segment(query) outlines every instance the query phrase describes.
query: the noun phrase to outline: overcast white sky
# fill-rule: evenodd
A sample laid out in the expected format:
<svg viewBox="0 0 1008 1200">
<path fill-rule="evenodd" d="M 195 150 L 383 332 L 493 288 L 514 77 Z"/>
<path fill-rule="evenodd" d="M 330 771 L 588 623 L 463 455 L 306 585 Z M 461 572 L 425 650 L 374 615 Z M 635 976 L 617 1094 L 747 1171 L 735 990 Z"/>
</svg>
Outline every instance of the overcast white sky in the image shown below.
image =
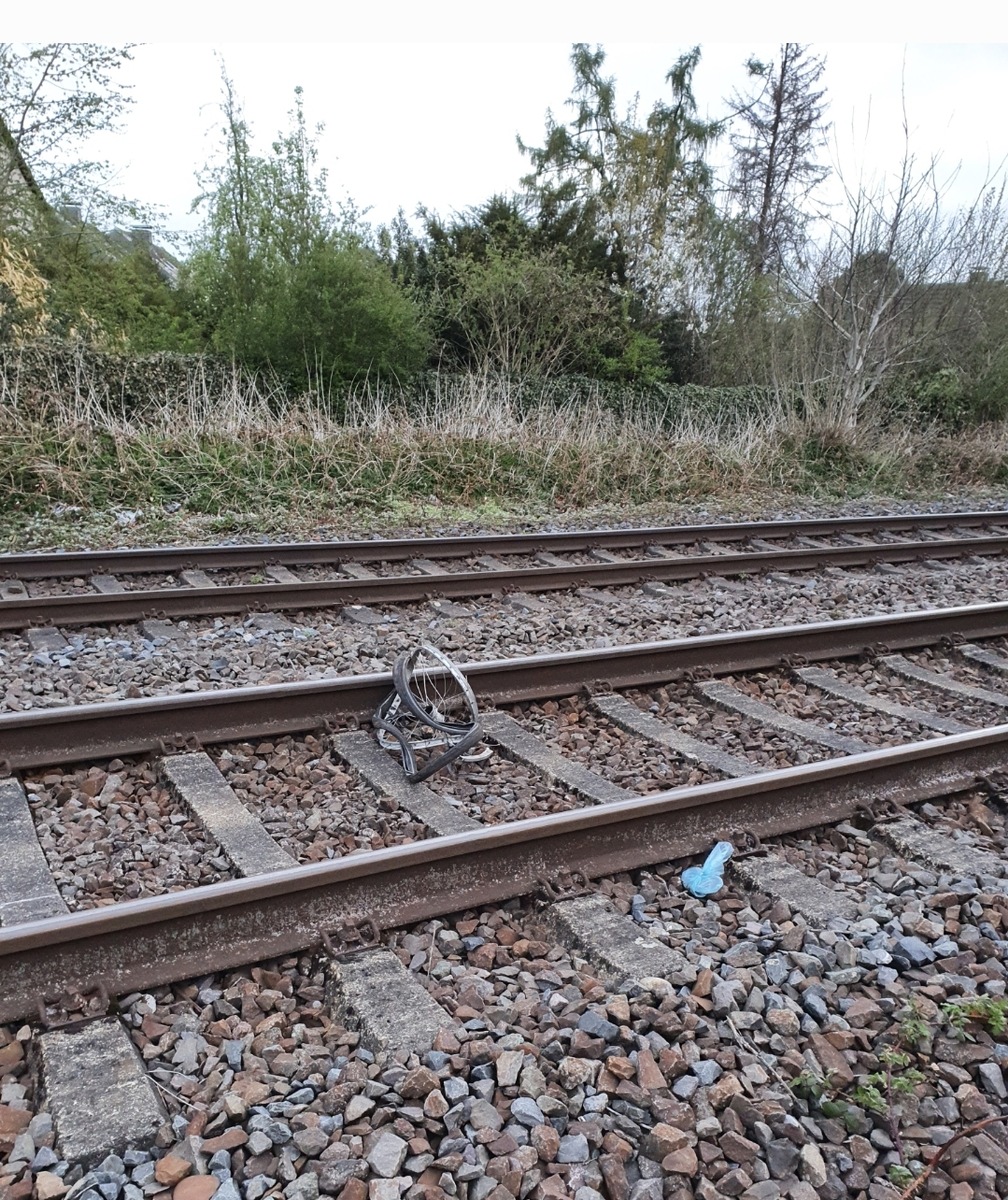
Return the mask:
<svg viewBox="0 0 1008 1200">
<path fill-rule="evenodd" d="M 541 138 L 547 107 L 560 116 L 571 87 L 571 41 L 602 42 L 621 108 L 639 91 L 643 114 L 664 91 L 664 76 L 679 54 L 698 41 L 703 49 L 694 87 L 702 112 L 720 116 L 732 89 L 746 85 L 743 63 L 750 53 L 774 58 L 780 40 L 797 37 L 824 55 L 834 153 L 848 174 L 860 168 L 876 175 L 896 167 L 902 154 L 902 93 L 915 151 L 924 158 L 938 153 L 947 172 L 963 164 L 952 195 L 965 202 L 1008 154 L 1004 117 L 1008 72 L 1008 20 L 1002 15 L 970 20 L 992 6 L 957 5 L 958 37 L 1005 37 L 1007 42 L 966 44 L 906 43 L 906 36 L 941 37 L 916 11 L 911 22 L 877 15 L 878 4 L 846 4 L 843 24 L 792 25 L 740 4 L 717 4 L 716 20 L 680 19 L 671 6 L 513 3 L 508 6 L 374 3 L 365 11 L 332 11 L 318 19 L 307 10 L 253 3 L 219 7 L 210 18 L 187 0 L 145 20 L 125 6 L 103 5 L 100 17 L 69 15 L 63 28 L 9 30 L 25 40 L 77 37 L 107 42 L 142 41 L 129 72 L 135 103 L 122 133 L 93 147 L 116 164 L 120 191 L 164 209 L 167 229 L 191 228 L 190 204 L 197 191 L 196 172 L 218 149 L 221 58 L 225 62 L 262 150 L 285 124 L 295 85 L 303 85 L 308 120 L 326 125 L 319 146 L 335 200 L 348 194 L 375 224 L 390 220 L 401 205 L 410 216 L 420 203 L 445 215 L 517 187 L 526 164 L 516 147 L 516 134 L 534 145 Z M 837 41 L 856 28 L 887 40 L 874 44 Z M 163 40 L 197 28 L 207 41 L 185 42 Z M 543 40 L 501 41 L 523 31 Z M 261 40 L 233 41 L 235 31 Z M 271 40 L 282 18 L 284 38 Z"/>
</svg>

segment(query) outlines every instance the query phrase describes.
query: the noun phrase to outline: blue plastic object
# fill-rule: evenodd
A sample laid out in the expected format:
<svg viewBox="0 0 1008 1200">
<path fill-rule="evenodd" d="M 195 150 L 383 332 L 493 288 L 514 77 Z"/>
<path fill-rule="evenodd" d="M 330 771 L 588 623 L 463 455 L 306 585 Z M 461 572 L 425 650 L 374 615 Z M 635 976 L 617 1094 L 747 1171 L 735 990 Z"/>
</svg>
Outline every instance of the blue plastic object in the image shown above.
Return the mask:
<svg viewBox="0 0 1008 1200">
<path fill-rule="evenodd" d="M 694 897 L 701 898 L 716 894 L 724 885 L 723 875 L 724 866 L 733 854 L 733 844 L 726 841 L 720 841 L 712 849 L 702 867 L 692 867 L 685 870 L 682 875 L 682 884 Z"/>
</svg>

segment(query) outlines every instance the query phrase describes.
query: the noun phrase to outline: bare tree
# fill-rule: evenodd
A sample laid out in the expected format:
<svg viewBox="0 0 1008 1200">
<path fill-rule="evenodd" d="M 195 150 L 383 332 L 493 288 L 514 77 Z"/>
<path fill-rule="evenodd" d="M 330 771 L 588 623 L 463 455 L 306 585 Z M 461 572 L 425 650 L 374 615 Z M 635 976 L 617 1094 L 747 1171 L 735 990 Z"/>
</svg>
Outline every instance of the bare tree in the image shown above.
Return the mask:
<svg viewBox="0 0 1008 1200">
<path fill-rule="evenodd" d="M 799 344 L 792 347 L 789 369 L 804 384 L 806 412 L 838 432 L 853 433 L 885 386 L 932 358 L 935 345 L 957 324 L 963 337 L 970 335 L 970 306 L 966 301 L 972 278 L 1003 280 L 1008 269 L 1008 206 L 1004 180 L 987 184 L 970 206 L 951 209 L 947 196 L 953 177 L 940 179 L 936 160 L 918 163 L 907 141 L 896 179 L 845 187 L 842 211 L 832 218 L 829 230 L 803 270 L 790 272 L 787 283 L 804 306 Z"/>
<path fill-rule="evenodd" d="M 807 47 L 792 43 L 781 45 L 779 62 L 765 64 L 752 57 L 746 64 L 751 77 L 761 84 L 756 96 L 745 97 L 736 93 L 733 102 L 741 128 L 734 129 L 731 139 L 734 153 L 733 173 L 730 186 L 750 242 L 751 268 L 757 276 L 777 273 L 784 258 L 799 248 L 812 215 L 808 203 L 814 190 L 830 172 L 817 158 L 826 138 L 824 90 L 818 86 L 826 60 L 810 55 Z"/>
</svg>

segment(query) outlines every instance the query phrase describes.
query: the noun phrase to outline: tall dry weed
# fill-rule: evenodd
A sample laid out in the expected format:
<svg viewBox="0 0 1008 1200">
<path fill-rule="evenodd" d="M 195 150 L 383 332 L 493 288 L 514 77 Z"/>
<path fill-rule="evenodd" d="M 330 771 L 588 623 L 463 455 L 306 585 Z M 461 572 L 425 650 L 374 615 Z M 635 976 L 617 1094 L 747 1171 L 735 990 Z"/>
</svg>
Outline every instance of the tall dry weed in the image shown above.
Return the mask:
<svg viewBox="0 0 1008 1200">
<path fill-rule="evenodd" d="M 485 374 L 437 377 L 419 398 L 388 383 L 364 380 L 343 392 L 289 399 L 270 378 L 234 367 L 225 377 L 191 371 L 180 386 L 137 405 L 115 383 L 98 386 L 82 365 L 69 388 L 54 377 L 51 393 L 27 395 L 14 358 L 0 374 L 0 509 L 28 508 L 56 500 L 93 506 L 134 505 L 172 499 L 204 512 L 254 511 L 257 506 L 312 508 L 405 505 L 432 497 L 456 503 L 491 500 L 509 505 L 661 502 L 684 498 L 740 496 L 769 490 L 826 494 L 923 490 L 1001 481 L 1008 461 L 1008 432 L 1003 425 L 956 441 L 908 428 L 878 431 L 872 439 L 824 437 L 817 424 L 804 423 L 787 401 L 748 415 L 702 407 L 660 408 L 629 399 L 620 412 L 599 392 L 552 389 L 540 397 L 507 378 Z"/>
</svg>

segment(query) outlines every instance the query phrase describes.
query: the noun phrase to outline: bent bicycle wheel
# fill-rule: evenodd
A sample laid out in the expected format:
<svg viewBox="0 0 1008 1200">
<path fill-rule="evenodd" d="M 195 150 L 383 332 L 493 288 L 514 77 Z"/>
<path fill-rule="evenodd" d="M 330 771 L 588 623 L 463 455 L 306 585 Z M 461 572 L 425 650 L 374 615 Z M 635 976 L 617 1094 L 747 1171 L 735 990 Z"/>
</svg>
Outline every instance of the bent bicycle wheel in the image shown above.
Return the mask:
<svg viewBox="0 0 1008 1200">
<path fill-rule="evenodd" d="M 478 761 L 490 755 L 489 747 L 475 754 L 470 753 L 483 737 L 475 696 L 464 676 L 446 655 L 426 643 L 399 657 L 393 667 L 394 689 L 372 717 L 382 747 L 401 754 L 407 778 L 412 782 L 422 781 L 455 759 Z"/>
</svg>

